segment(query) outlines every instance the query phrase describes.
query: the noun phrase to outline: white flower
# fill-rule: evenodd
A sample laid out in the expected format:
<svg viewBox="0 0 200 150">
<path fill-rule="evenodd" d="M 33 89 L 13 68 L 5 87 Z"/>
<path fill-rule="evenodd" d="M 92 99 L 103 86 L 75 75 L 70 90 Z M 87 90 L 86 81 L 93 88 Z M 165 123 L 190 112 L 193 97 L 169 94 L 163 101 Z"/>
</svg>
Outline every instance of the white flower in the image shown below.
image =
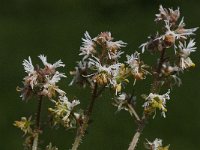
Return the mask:
<svg viewBox="0 0 200 150">
<path fill-rule="evenodd" d="M 191 52 L 195 52 L 197 48 L 198 47 L 194 47 L 195 45 L 194 39 L 190 39 L 189 43 L 187 44 L 185 40 L 184 43 L 180 42 L 179 43 L 178 47 L 180 52 L 179 53 L 180 56 L 186 58 L 190 55 Z"/>
<path fill-rule="evenodd" d="M 118 41 L 114 41 L 116 42 L 111 41 L 107 41 L 107 48 L 113 50 L 111 49 L 116 49 L 116 50 L 121 48 L 122 47 L 126 47 L 127 43 L 124 42 L 120 40 Z"/>
<path fill-rule="evenodd" d="M 59 60 L 53 64 L 48 63 L 47 61 L 47 57 L 43 55 L 39 55 L 38 57 L 40 58 L 44 65 L 45 66 L 49 68 L 47 69 L 55 69 L 59 67 L 63 67 L 66 65 L 64 64 L 63 63 L 61 60 Z"/>
<path fill-rule="evenodd" d="M 113 39 L 112 35 L 111 37 L 111 32 L 101 32 L 98 36 L 93 39 L 95 41 L 99 44 L 101 45 L 107 43 L 108 41 L 112 41 Z"/>
<path fill-rule="evenodd" d="M 61 95 L 65 95 L 66 93 L 62 90 L 58 88 L 60 87 L 56 86 L 56 83 L 60 81 L 61 77 L 67 77 L 63 74 L 58 72 L 58 71 L 52 76 L 54 77 L 46 76 L 46 82 L 43 86 L 44 88 L 42 92 L 41 93 L 42 95 L 47 96 L 50 98 L 51 98 L 55 95 L 55 91 Z"/>
<path fill-rule="evenodd" d="M 121 51 L 118 51 L 114 53 L 113 52 L 109 50 L 108 53 L 109 60 L 110 59 L 114 59 L 115 60 L 121 57 L 121 54 L 125 53 Z"/>
<path fill-rule="evenodd" d="M 83 60 L 84 60 L 90 56 L 91 55 L 95 53 L 96 53 L 95 47 L 95 43 L 94 43 L 92 38 L 90 36 L 88 32 L 86 31 L 84 35 L 85 37 L 86 38 L 82 38 L 83 42 L 83 44 L 80 48 L 80 52 L 81 51 L 79 55 L 82 55 L 80 56 L 84 55 Z"/>
<path fill-rule="evenodd" d="M 191 67 L 195 67 L 195 65 L 191 59 L 190 58 L 190 57 L 185 58 L 181 57 L 180 60 L 180 64 L 179 64 L 181 68 L 182 70 L 183 68 L 183 70 Z"/>
<path fill-rule="evenodd" d="M 138 47 L 142 49 L 142 52 L 143 54 L 146 48 L 149 43 L 150 42 L 146 42 L 142 44 Z"/>
<path fill-rule="evenodd" d="M 180 68 L 177 66 L 176 65 L 172 66 L 171 66 L 169 62 L 166 62 L 162 64 L 161 72 L 165 75 L 167 75 L 165 76 L 171 75 L 176 72 L 180 71 Z"/>
<path fill-rule="evenodd" d="M 66 96 L 60 96 L 59 98 L 63 104 L 63 105 L 67 105 L 68 110 L 71 111 L 72 111 L 74 107 L 80 104 L 80 101 L 78 100 L 73 100 L 71 103 Z"/>
<path fill-rule="evenodd" d="M 152 149 L 150 150 L 159 150 L 160 147 L 162 147 L 162 140 L 157 138 L 152 142 L 151 142 L 147 140 L 147 142 L 148 146 Z"/>
<path fill-rule="evenodd" d="M 146 69 L 149 67 L 146 65 L 141 61 L 140 60 L 140 52 L 139 54 L 136 50 L 136 52 L 130 56 L 129 55 L 125 56 L 127 57 L 127 59 L 126 63 L 130 66 L 131 70 L 131 72 L 135 78 L 135 83 L 138 79 L 140 80 L 145 79 L 146 75 L 149 74 L 150 74 Z"/>
<path fill-rule="evenodd" d="M 140 52 L 139 54 L 136 50 L 136 52 L 130 56 L 128 54 L 127 57 L 126 55 L 127 59 L 126 63 L 131 67 L 132 70 L 136 75 L 139 71 L 139 66 L 140 56 Z"/>
<path fill-rule="evenodd" d="M 185 29 L 184 26 L 185 28 L 184 18 L 185 17 L 183 17 L 178 26 L 178 27 L 175 31 L 179 36 L 180 38 L 187 39 L 187 36 L 194 35 L 194 32 L 197 31 L 198 27 L 189 29 Z"/>
<path fill-rule="evenodd" d="M 28 60 L 24 59 L 23 64 L 24 68 L 26 73 L 30 74 L 35 72 L 33 64 L 32 63 L 31 58 L 29 55 Z"/>
<path fill-rule="evenodd" d="M 183 18 L 179 25 L 177 29 L 173 30 L 171 30 L 171 28 L 172 24 L 167 20 L 165 20 L 165 28 L 168 30 L 164 33 L 166 34 L 162 36 L 164 40 L 166 37 L 167 36 L 171 36 L 175 39 L 173 40 L 178 39 L 182 39 L 180 38 L 185 39 L 187 39 L 188 36 L 194 35 L 194 32 L 199 28 L 194 28 L 188 29 L 182 28 L 186 25 L 183 23 Z"/>
<path fill-rule="evenodd" d="M 116 105 L 118 109 L 116 110 L 119 111 L 123 109 L 127 111 L 128 111 L 128 107 L 125 105 L 129 104 L 127 103 L 127 99 L 125 98 L 127 98 L 127 94 L 125 93 L 121 93 L 123 94 L 119 94 L 119 96 L 117 96 L 114 103 L 113 104 L 115 107 Z"/>
<path fill-rule="evenodd" d="M 175 84 L 179 86 L 183 83 L 182 82 L 180 78 L 176 75 L 171 75 L 172 79 L 173 79 L 174 83 Z"/>
<path fill-rule="evenodd" d="M 57 70 L 56 72 L 50 80 L 47 81 L 51 84 L 54 84 L 60 81 L 61 78 L 64 77 L 66 78 L 67 77 L 63 74 L 65 73 L 59 73 Z"/>
<path fill-rule="evenodd" d="M 57 101 L 52 101 L 55 103 L 55 107 L 53 108 L 49 108 L 50 113 L 53 115 L 53 119 L 54 125 L 60 124 L 67 128 L 71 128 L 75 127 L 77 119 L 81 117 L 81 114 L 78 113 L 74 111 L 74 107 L 80 104 L 80 101 L 78 100 L 73 100 L 71 103 L 65 95 L 63 96 L 59 96 L 59 100 Z"/>
<path fill-rule="evenodd" d="M 164 107 L 166 107 L 166 100 L 169 100 L 170 98 L 169 93 L 170 95 L 170 90 L 168 90 L 168 92 L 162 95 L 151 93 L 146 97 L 146 101 L 143 105 L 144 108 L 148 110 L 150 108 L 154 110 L 155 110 L 155 114 L 156 112 L 156 108 L 160 109 L 163 112 L 161 113 L 164 118 L 166 117 L 165 112 L 168 110 Z"/>
<path fill-rule="evenodd" d="M 160 5 L 159 11 L 161 12 L 158 14 L 156 14 L 156 18 L 155 21 L 168 20 L 171 22 L 175 22 L 179 19 L 180 15 L 180 11 L 178 7 L 176 10 L 174 10 L 170 8 L 169 7 L 169 12 L 165 7 L 164 9 L 162 5 Z"/>
<path fill-rule="evenodd" d="M 24 78 L 25 84 L 30 84 L 30 85 L 33 90 L 34 85 L 38 84 L 37 83 L 38 74 L 34 69 L 34 67 L 31 60 L 30 55 L 28 59 L 29 60 L 24 59 L 23 64 L 26 74 L 27 72 L 28 74 L 29 75 Z"/>
<path fill-rule="evenodd" d="M 179 42 L 179 44 L 178 49 L 179 47 L 178 55 L 180 56 L 180 60 L 179 64 L 181 68 L 182 70 L 183 68 L 183 70 L 188 68 L 191 67 L 195 66 L 195 65 L 190 58 L 190 56 L 189 58 L 191 52 L 195 52 L 196 50 L 195 43 L 193 39 L 191 39 L 187 45 L 186 41 L 183 43 Z"/>
<path fill-rule="evenodd" d="M 70 71 L 70 74 L 74 76 L 72 80 L 69 85 L 70 86 L 74 84 L 75 83 L 81 84 L 84 88 L 86 85 L 87 80 L 85 80 L 85 76 L 87 72 L 86 71 L 87 68 L 89 67 L 87 62 L 83 61 L 80 61 L 76 63 L 78 64 L 74 71 Z"/>
<path fill-rule="evenodd" d="M 27 99 L 32 95 L 40 95 L 47 96 L 51 99 L 54 95 L 55 97 L 56 92 L 60 94 L 58 95 L 65 95 L 66 93 L 57 86 L 56 87 L 56 83 L 58 83 L 62 77 L 66 77 L 63 73 L 59 73 L 56 69 L 58 67 L 62 67 L 66 66 L 62 63 L 61 59 L 53 64 L 48 63 L 47 61 L 47 57 L 43 55 L 41 55 L 37 57 L 39 57 L 43 63 L 45 67 L 43 68 L 39 68 L 41 67 L 37 66 L 36 70 L 33 65 L 30 56 L 27 61 L 26 58 L 23 62 L 23 65 L 25 70 L 28 74 L 28 75 L 24 77 L 24 82 L 23 80 L 24 87 L 22 88 L 17 88 L 18 91 L 21 92 L 21 96 L 23 100 L 26 99 Z"/>
<path fill-rule="evenodd" d="M 37 85 L 38 81 L 37 82 L 38 76 L 38 75 L 36 71 L 34 72 L 33 73 L 29 75 L 24 78 L 25 84 L 30 84 L 31 88 L 33 89 L 34 86 Z"/>
<path fill-rule="evenodd" d="M 115 59 L 120 58 L 120 55 L 124 53 L 120 51 L 117 51 L 123 47 L 126 47 L 127 43 L 124 42 L 120 40 L 121 41 L 116 41 L 114 42 L 110 40 L 109 40 L 107 41 L 106 42 L 106 46 L 108 50 L 108 55 L 109 59 Z"/>
<path fill-rule="evenodd" d="M 121 63 L 114 64 L 109 66 L 104 65 L 102 66 L 99 59 L 98 58 L 93 56 L 94 59 L 91 59 L 90 57 L 89 62 L 90 65 L 95 67 L 96 70 L 100 73 L 101 72 L 105 72 L 110 75 L 114 75 L 118 72 L 115 71 L 119 70 L 119 69 L 121 65 Z"/>
</svg>

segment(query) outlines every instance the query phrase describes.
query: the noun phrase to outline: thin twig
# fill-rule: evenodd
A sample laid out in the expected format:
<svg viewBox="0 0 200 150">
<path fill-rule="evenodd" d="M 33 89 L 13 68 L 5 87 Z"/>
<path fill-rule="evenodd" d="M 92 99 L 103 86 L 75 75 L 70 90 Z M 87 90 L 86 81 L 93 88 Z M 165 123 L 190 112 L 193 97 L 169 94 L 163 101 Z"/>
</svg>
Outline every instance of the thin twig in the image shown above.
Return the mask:
<svg viewBox="0 0 200 150">
<path fill-rule="evenodd" d="M 131 111 L 135 117 L 137 121 L 140 121 L 140 117 L 139 116 L 131 104 L 128 104 L 128 106 Z"/>
<path fill-rule="evenodd" d="M 136 132 L 132 140 L 132 142 L 131 142 L 129 147 L 128 150 L 134 150 L 138 142 L 139 138 L 141 134 L 141 132 Z"/>
</svg>

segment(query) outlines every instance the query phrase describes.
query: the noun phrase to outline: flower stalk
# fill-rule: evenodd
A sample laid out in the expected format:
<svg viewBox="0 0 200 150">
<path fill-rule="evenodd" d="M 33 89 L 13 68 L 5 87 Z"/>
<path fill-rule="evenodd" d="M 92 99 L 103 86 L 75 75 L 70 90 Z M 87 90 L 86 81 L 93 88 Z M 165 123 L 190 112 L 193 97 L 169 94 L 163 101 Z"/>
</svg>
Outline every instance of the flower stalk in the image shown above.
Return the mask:
<svg viewBox="0 0 200 150">
<path fill-rule="evenodd" d="M 155 94 L 158 94 L 160 90 L 159 75 L 161 72 L 162 66 L 165 60 L 165 50 L 167 49 L 163 48 L 160 54 L 160 56 L 156 71 L 155 76 L 154 74 L 154 78 L 150 91 Z M 142 121 L 138 120 L 141 122 L 139 122 L 137 130 L 133 137 L 133 138 L 129 146 L 128 150 L 135 150 L 137 144 L 141 134 L 145 126 L 147 121 L 147 117 L 145 113 L 144 112 L 142 119 Z"/>
<path fill-rule="evenodd" d="M 84 136 L 88 126 L 88 123 L 90 119 L 90 117 L 92 113 L 95 101 L 101 94 L 103 91 L 105 87 L 104 85 L 98 92 L 98 85 L 96 82 L 95 85 L 93 89 L 91 100 L 87 110 L 85 113 L 84 117 L 83 122 L 77 130 L 77 132 L 72 148 L 72 150 L 77 150 L 80 144 L 83 137 Z"/>
<path fill-rule="evenodd" d="M 57 84 L 61 79 L 66 77 L 64 73 L 60 73 L 57 69 L 66 65 L 60 60 L 52 64 L 47 62 L 47 57 L 44 55 L 38 55 L 39 59 L 42 61 L 43 67 L 38 65 L 34 66 L 30 56 L 23 61 L 24 70 L 27 74 L 23 79 L 23 87 L 16 88 L 21 94 L 21 99 L 27 101 L 33 96 L 39 97 L 35 121 L 31 121 L 31 116 L 28 118 L 22 116 L 20 121 L 15 121 L 14 125 L 22 130 L 25 136 L 24 149 L 38 150 L 39 141 L 39 137 L 41 133 L 41 114 L 43 97 L 47 97 L 54 105 L 48 109 L 50 116 L 50 125 L 57 127 L 62 126 L 67 129 L 77 128 L 76 136 L 72 145 L 72 150 L 77 150 L 82 140 L 89 125 L 90 118 L 94 108 L 95 102 L 103 92 L 105 88 L 109 88 L 113 93 L 113 105 L 117 107 L 117 111 L 126 110 L 134 119 L 137 125 L 136 131 L 129 146 L 128 150 L 135 150 L 140 137 L 151 115 L 154 119 L 157 110 L 161 112 L 161 116 L 166 117 L 167 108 L 166 105 L 167 101 L 170 100 L 170 90 L 175 85 L 180 86 L 182 83 L 180 76 L 186 70 L 195 66 L 189 55 L 197 50 L 195 40 L 190 38 L 198 28 L 194 28 L 186 29 L 183 17 L 179 23 L 180 14 L 179 7 L 176 10 L 163 8 L 161 4 L 159 10 L 159 14 L 156 14 L 155 22 L 161 22 L 163 26 L 161 31 L 152 36 L 148 36 L 148 41 L 144 43 L 140 46 L 143 54 L 146 50 L 152 54 L 156 54 L 160 55 L 157 60 L 155 66 L 149 65 L 142 60 L 138 51 L 126 56 L 126 61 L 121 62 L 120 59 L 123 53 L 122 49 L 128 44 L 120 40 L 117 41 L 112 37 L 111 32 L 102 32 L 93 38 L 86 31 L 82 40 L 82 44 L 79 55 L 83 58 L 78 61 L 74 71 L 69 72 L 74 77 L 69 85 L 78 85 L 82 87 L 91 89 L 91 97 L 88 106 L 84 112 L 75 108 L 81 102 L 77 99 L 69 100 L 65 91 L 61 90 Z M 144 80 L 152 74 L 152 81 L 149 94 L 139 93 L 145 101 L 142 106 L 144 108 L 142 116 L 137 114 L 137 92 L 135 92 L 135 85 Z M 161 139 L 157 138 L 152 142 L 147 141 L 146 149 L 157 150 L 163 149 L 168 150 L 170 145 L 163 147 Z M 129 81 L 133 81 L 133 90 L 132 94 L 124 91 Z M 57 150 L 57 147 L 52 146 L 51 142 L 45 147 L 49 150 Z M 169 89 L 166 93 L 160 94 L 161 88 L 165 86 Z M 170 52 L 171 48 L 175 51 L 174 55 Z"/>
<path fill-rule="evenodd" d="M 40 124 L 41 114 L 42 102 L 43 96 L 39 96 L 38 104 L 36 116 L 36 125 L 34 137 L 33 141 L 32 150 L 37 150 L 38 149 L 39 137 L 40 132 L 41 128 L 40 130 Z"/>
</svg>

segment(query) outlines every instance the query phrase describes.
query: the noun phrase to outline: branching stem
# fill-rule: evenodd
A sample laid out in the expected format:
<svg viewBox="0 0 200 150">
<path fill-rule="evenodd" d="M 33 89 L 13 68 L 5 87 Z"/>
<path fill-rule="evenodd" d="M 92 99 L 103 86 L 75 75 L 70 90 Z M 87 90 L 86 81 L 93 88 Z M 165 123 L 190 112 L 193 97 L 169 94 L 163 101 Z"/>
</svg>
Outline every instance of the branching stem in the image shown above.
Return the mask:
<svg viewBox="0 0 200 150">
<path fill-rule="evenodd" d="M 140 118 L 137 113 L 133 106 L 130 104 L 128 104 L 128 106 L 131 111 L 135 117 L 137 121 L 140 121 Z"/>
<path fill-rule="evenodd" d="M 160 84 L 159 79 L 163 63 L 165 62 L 165 48 L 163 48 L 163 50 L 161 52 L 159 62 L 157 66 L 156 73 L 154 77 L 153 84 L 152 82 L 151 90 L 149 90 L 153 93 L 159 93 L 160 89 Z M 148 115 L 147 117 L 143 112 L 143 116 L 141 120 L 139 121 L 137 130 L 133 137 L 133 138 L 129 146 L 128 150 L 135 150 L 137 144 L 140 136 L 145 126 L 148 119 Z M 137 115 L 136 118 L 137 120 Z"/>
</svg>

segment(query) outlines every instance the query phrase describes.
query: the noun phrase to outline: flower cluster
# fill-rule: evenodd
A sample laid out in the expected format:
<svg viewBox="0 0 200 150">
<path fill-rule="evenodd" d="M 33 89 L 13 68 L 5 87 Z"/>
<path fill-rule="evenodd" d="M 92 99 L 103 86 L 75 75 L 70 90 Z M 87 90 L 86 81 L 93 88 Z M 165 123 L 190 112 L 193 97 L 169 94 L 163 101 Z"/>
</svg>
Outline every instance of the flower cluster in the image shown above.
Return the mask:
<svg viewBox="0 0 200 150">
<path fill-rule="evenodd" d="M 113 37 L 112 37 L 110 32 L 103 32 L 101 33 L 96 37 L 92 39 L 87 31 L 86 31 L 84 35 L 85 37 L 86 38 L 82 38 L 83 42 L 83 44 L 80 48 L 80 52 L 81 51 L 79 55 L 82 55 L 84 60 L 91 56 L 97 55 L 97 53 L 102 53 L 97 50 L 99 46 L 99 48 L 103 48 L 105 50 L 102 52 L 107 53 L 104 55 L 103 53 L 102 57 L 105 56 L 106 58 L 104 59 L 108 59 L 113 60 L 118 59 L 123 52 L 120 51 L 121 48 L 127 46 L 125 45 L 127 44 L 122 41 L 113 41 Z"/>
<path fill-rule="evenodd" d="M 146 142 L 145 145 L 146 149 L 153 150 L 169 150 L 169 144 L 168 146 L 164 146 L 163 148 L 162 144 L 162 140 L 157 138 L 152 142 L 151 142 L 147 140 L 147 144 Z"/>
<path fill-rule="evenodd" d="M 182 82 L 179 75 L 188 69 L 195 66 L 189 55 L 197 50 L 195 40 L 191 38 L 195 33 L 198 28 L 191 28 L 189 29 L 185 27 L 184 18 L 180 19 L 180 10 L 167 9 L 160 6 L 158 15 L 156 14 L 155 22 L 163 25 L 160 31 L 153 36 L 149 36 L 147 41 L 140 46 L 142 53 L 148 50 L 151 54 L 155 54 L 160 57 L 155 61 L 155 65 L 147 65 L 141 60 L 140 53 L 136 51 L 129 55 L 126 55 L 126 61 L 120 63 L 120 59 L 124 51 L 121 50 L 128 44 L 120 40 L 115 41 L 110 32 L 102 32 L 93 39 L 86 30 L 85 32 L 79 54 L 83 58 L 77 64 L 74 71 L 69 72 L 74 77 L 69 85 L 77 84 L 83 87 L 89 86 L 92 91 L 91 100 L 86 111 L 76 110 L 81 101 L 75 99 L 71 101 L 66 97 L 66 93 L 58 87 L 58 83 L 61 79 L 66 77 L 64 73 L 60 73 L 57 68 L 65 66 L 61 60 L 51 64 L 47 62 L 47 57 L 43 55 L 38 56 L 42 62 L 44 67 L 41 68 L 39 65 L 34 66 L 30 57 L 23 61 L 24 70 L 27 74 L 23 80 L 23 88 L 16 88 L 21 94 L 22 100 L 27 100 L 32 96 L 36 96 L 40 97 L 37 115 L 35 121 L 31 121 L 31 116 L 29 119 L 22 117 L 20 121 L 15 121 L 14 125 L 22 130 L 26 136 L 25 144 L 27 148 L 35 147 L 37 150 L 38 144 L 38 138 L 41 132 L 40 117 L 42 97 L 47 97 L 53 103 L 52 107 L 48 108 L 50 115 L 51 125 L 56 126 L 62 125 L 66 129 L 78 127 L 76 137 L 72 149 L 77 149 L 88 127 L 95 100 L 101 95 L 105 87 L 112 89 L 114 94 L 114 100 L 113 105 L 116 106 L 118 111 L 123 109 L 129 112 L 131 116 L 134 116 L 138 125 L 137 131 L 130 145 L 131 149 L 135 149 L 139 137 L 149 118 L 153 113 L 155 118 L 156 111 L 161 111 L 161 115 L 166 118 L 167 109 L 166 104 L 170 97 L 170 90 L 175 85 L 180 86 Z M 142 116 L 138 115 L 136 111 L 136 96 L 138 93 L 136 83 L 139 80 L 143 81 L 148 75 L 152 75 L 151 91 L 149 95 L 141 94 L 145 101 L 142 106 L 144 111 Z M 152 150 L 168 150 L 170 145 L 163 147 L 161 139 L 156 139 L 152 142 L 147 141 L 146 148 Z M 133 79 L 132 94 L 128 94 L 125 90 L 126 85 L 132 80 Z M 59 150 L 50 143 L 45 150 Z M 169 90 L 164 94 L 160 94 L 163 86 Z"/>
<path fill-rule="evenodd" d="M 162 95 L 150 93 L 145 99 L 146 101 L 143 106 L 144 107 L 144 111 L 146 114 L 150 114 L 154 112 L 156 115 L 156 109 L 162 110 L 161 111 L 161 113 L 163 117 L 166 117 L 165 112 L 167 111 L 166 106 L 166 100 L 169 100 L 170 99 L 170 95 L 169 97 L 170 90 L 168 90 L 168 92 Z"/>
<path fill-rule="evenodd" d="M 97 37 L 91 38 L 88 32 L 85 33 L 85 38 L 83 38 L 83 44 L 80 48 L 81 53 L 79 55 L 83 56 L 82 60 L 78 64 L 76 68 L 75 66 L 75 71 L 70 72 L 74 77 L 70 85 L 76 83 L 80 85 L 85 87 L 87 83 L 90 85 L 94 85 L 95 82 L 100 86 L 105 86 L 110 87 L 114 89 L 116 94 L 121 93 L 122 88 L 124 84 L 129 82 L 128 77 L 132 75 L 135 80 L 140 80 L 144 79 L 149 72 L 146 69 L 149 67 L 143 63 L 140 59 L 138 51 L 130 56 L 127 54 L 127 61 L 124 63 L 119 62 L 119 59 L 124 52 L 120 49 L 126 46 L 126 43 L 119 41 L 113 41 L 114 38 L 112 37 L 110 32 L 104 32 L 100 33 Z"/>
<path fill-rule="evenodd" d="M 182 18 L 179 23 L 180 13 L 180 11 L 178 7 L 176 10 L 163 8 L 161 4 L 159 11 L 160 11 L 158 15 L 157 13 L 155 21 L 160 23 L 164 22 L 164 26 L 162 32 L 163 33 L 158 33 L 154 36 L 150 36 L 148 41 L 140 46 L 142 49 L 142 53 L 146 50 L 150 51 L 151 53 L 167 51 L 163 53 L 169 53 L 167 52 L 171 50 L 166 51 L 166 49 L 168 49 L 173 48 L 175 51 L 175 55 L 172 57 L 164 57 L 161 61 L 162 64 L 158 75 L 162 81 L 162 84 L 165 84 L 170 86 L 171 87 L 174 85 L 178 85 L 178 86 L 182 83 L 180 78 L 178 77 L 180 73 L 184 71 L 184 70 L 195 66 L 195 65 L 189 56 L 190 56 L 191 52 L 195 52 L 196 49 L 194 39 L 189 38 L 196 33 L 193 33 L 199 28 L 191 28 L 189 29 L 185 28 L 184 18 Z"/>
<path fill-rule="evenodd" d="M 53 125 L 60 125 L 60 124 L 66 128 L 73 128 L 77 125 L 77 121 L 79 124 L 83 118 L 82 119 L 82 115 L 76 112 L 75 113 L 74 107 L 80 104 L 79 100 L 73 100 L 71 103 L 66 96 L 60 97 L 62 96 L 60 96 L 58 101 L 54 101 L 55 105 L 54 108 L 49 108 L 49 111 L 52 116 L 53 121 Z"/>
<path fill-rule="evenodd" d="M 26 136 L 24 144 L 25 148 L 29 149 L 34 146 L 37 146 L 37 140 L 40 133 L 42 133 L 42 129 L 40 127 L 40 118 L 42 99 L 43 97 L 47 97 L 55 105 L 54 108 L 48 108 L 52 119 L 53 125 L 61 125 L 68 129 L 74 127 L 81 122 L 82 117 L 80 113 L 76 112 L 74 108 L 81 103 L 77 100 L 73 100 L 71 103 L 66 96 L 66 93 L 58 87 L 57 83 L 63 78 L 66 77 L 64 73 L 60 73 L 57 69 L 59 67 L 63 67 L 65 66 L 61 60 L 59 60 L 55 63 L 51 64 L 47 62 L 47 57 L 43 55 L 38 56 L 42 62 L 44 66 L 43 68 L 40 68 L 39 65 L 34 66 L 30 57 L 26 60 L 23 61 L 23 64 L 25 71 L 28 75 L 24 77 L 23 83 L 25 87 L 19 88 L 18 86 L 17 90 L 21 92 L 21 96 L 23 100 L 27 100 L 34 95 L 39 97 L 39 102 L 38 109 L 35 121 L 31 121 L 31 116 L 28 120 L 23 116 L 20 121 L 15 121 L 14 125 L 22 130 Z M 45 149 L 52 150 L 57 150 L 57 148 L 50 145 Z M 53 99 L 59 99 L 56 101 Z M 36 141 L 36 145 L 34 145 L 35 143 Z"/>
<path fill-rule="evenodd" d="M 80 52 L 81 51 L 79 55 L 83 56 L 82 60 L 78 63 L 77 67 L 75 67 L 75 71 L 70 72 L 74 77 L 71 83 L 69 84 L 71 85 L 75 83 L 85 87 L 87 83 L 88 84 L 92 86 L 96 83 L 100 86 L 107 86 L 112 88 L 116 90 L 116 94 L 121 91 L 122 85 L 125 81 L 127 83 L 126 76 L 129 72 L 124 68 L 124 64 L 119 62 L 118 60 L 123 52 L 119 49 L 126 46 L 126 45 L 127 44 L 122 41 L 114 41 L 114 38 L 112 37 L 110 32 L 103 32 L 94 38 L 91 38 L 88 32 L 86 30 L 85 37 L 81 40 L 83 40 L 83 44 L 80 48 Z"/>
<path fill-rule="evenodd" d="M 18 86 L 17 90 L 21 92 L 21 96 L 23 100 L 27 100 L 33 95 L 42 96 L 46 96 L 50 99 L 57 95 L 55 94 L 57 93 L 60 95 L 65 95 L 65 92 L 59 88 L 59 87 L 55 84 L 59 82 L 61 78 L 66 77 L 63 73 L 58 72 L 56 69 L 59 67 L 63 67 L 65 66 L 61 60 L 58 61 L 53 64 L 48 63 L 47 61 L 47 57 L 43 55 L 40 55 L 38 56 L 42 62 L 44 66 L 44 68 L 40 68 L 38 64 L 36 67 L 33 66 L 31 58 L 29 57 L 27 61 L 26 58 L 23 62 L 23 64 L 25 71 L 28 75 L 25 77 L 23 82 L 24 86 L 23 88 L 19 88 Z"/>
</svg>

